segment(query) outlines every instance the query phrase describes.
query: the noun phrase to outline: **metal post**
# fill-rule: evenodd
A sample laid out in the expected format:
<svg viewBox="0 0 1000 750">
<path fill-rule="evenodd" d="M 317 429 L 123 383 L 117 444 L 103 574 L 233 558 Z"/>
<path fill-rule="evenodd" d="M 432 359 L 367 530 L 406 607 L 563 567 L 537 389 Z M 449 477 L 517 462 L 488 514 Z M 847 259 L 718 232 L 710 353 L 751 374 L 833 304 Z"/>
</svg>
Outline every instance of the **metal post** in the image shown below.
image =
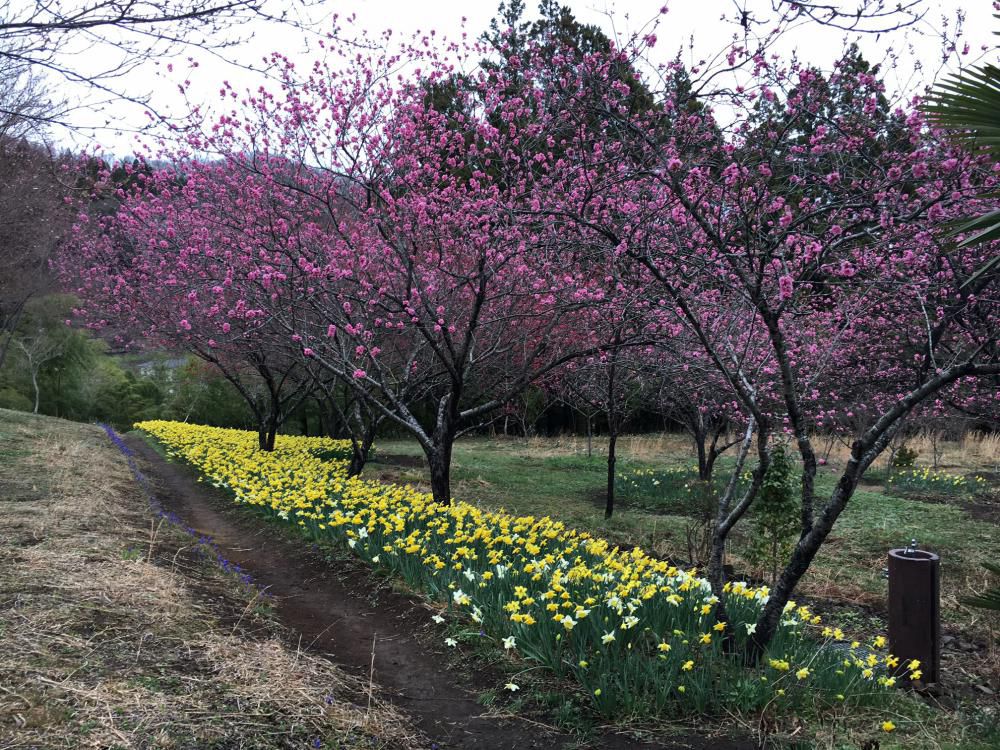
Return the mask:
<svg viewBox="0 0 1000 750">
<path fill-rule="evenodd" d="M 937 683 L 939 678 L 940 648 L 940 605 L 939 572 L 940 557 L 933 553 L 917 549 L 915 541 L 904 549 L 891 549 L 888 554 L 888 606 L 890 651 L 899 658 L 901 668 L 914 659 L 919 660 L 923 683 Z"/>
</svg>

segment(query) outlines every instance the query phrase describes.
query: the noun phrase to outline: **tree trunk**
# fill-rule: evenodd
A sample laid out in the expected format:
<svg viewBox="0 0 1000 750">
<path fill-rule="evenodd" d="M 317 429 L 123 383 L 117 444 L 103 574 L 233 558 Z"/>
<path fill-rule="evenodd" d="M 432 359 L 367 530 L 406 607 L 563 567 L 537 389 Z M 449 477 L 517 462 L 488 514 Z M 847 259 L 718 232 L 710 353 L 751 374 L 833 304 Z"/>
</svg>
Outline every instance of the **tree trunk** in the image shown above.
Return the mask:
<svg viewBox="0 0 1000 750">
<path fill-rule="evenodd" d="M 360 442 L 356 440 L 352 440 L 352 457 L 348 469 L 348 477 L 352 477 L 360 475 L 368 460 L 375 437 L 375 429 L 372 429 L 365 434 Z"/>
<path fill-rule="evenodd" d="M 587 424 L 587 453 L 588 459 L 592 457 L 592 420 L 589 414 L 586 418 Z"/>
<path fill-rule="evenodd" d="M 718 504 L 714 523 L 712 527 L 712 542 L 709 554 L 708 577 L 715 595 L 723 600 L 726 571 L 724 563 L 726 544 L 729 533 L 752 502 L 759 488 L 759 484 L 769 464 L 768 455 L 763 448 L 766 443 L 766 428 L 762 427 L 758 437 L 758 467 L 754 470 L 753 481 L 737 508 L 738 513 L 731 508 L 740 476 L 751 446 L 754 432 L 754 420 L 750 421 L 740 446 L 735 465 L 725 488 L 717 499 Z M 699 488 L 700 492 L 714 493 L 713 487 L 703 483 Z"/>
<path fill-rule="evenodd" d="M 432 495 L 435 502 L 445 505 L 451 505 L 450 478 L 450 468 L 453 444 L 453 437 L 443 442 L 436 442 L 430 450 L 425 451 L 430 473 Z"/>
<path fill-rule="evenodd" d="M 259 422 L 258 427 L 258 442 L 260 450 L 269 452 L 274 450 L 277 430 L 280 423 L 279 415 L 272 411 L 267 417 Z"/>
<path fill-rule="evenodd" d="M 699 479 L 706 482 L 710 476 L 709 458 L 706 449 L 706 442 L 707 436 L 704 430 L 699 427 L 692 431 L 692 436 L 695 443 L 698 461 L 698 467 Z"/>
<path fill-rule="evenodd" d="M 713 539 L 708 566 L 708 578 L 714 593 L 721 598 L 721 594 L 715 592 L 722 592 L 725 584 L 725 559 L 726 537 L 720 530 L 717 523 L 713 532 Z M 693 559 L 692 564 L 697 563 Z"/>
<path fill-rule="evenodd" d="M 39 414 L 40 398 L 40 390 L 37 378 L 37 369 L 32 368 L 32 382 L 35 396 L 33 414 Z"/>
<path fill-rule="evenodd" d="M 422 442 L 429 469 L 433 499 L 437 503 L 444 505 L 451 505 L 450 472 L 454 442 L 459 428 L 459 416 L 457 405 L 461 396 L 461 388 L 455 387 L 453 391 L 439 400 L 434 430 L 429 439 L 425 438 Z"/>
<path fill-rule="evenodd" d="M 612 429 L 609 441 L 608 450 L 607 493 L 606 499 L 605 518 L 607 519 L 612 517 L 614 509 L 615 491 L 615 476 L 617 430 Z"/>
<path fill-rule="evenodd" d="M 362 448 L 360 444 L 355 443 L 352 447 L 352 456 L 349 465 L 347 474 L 348 478 L 360 475 L 367 461 L 367 457 L 366 453 Z"/>
<path fill-rule="evenodd" d="M 720 453 L 714 449 L 709 452 L 704 474 L 704 479 L 702 480 L 709 483 L 712 479 L 714 469 L 714 465 Z"/>
</svg>

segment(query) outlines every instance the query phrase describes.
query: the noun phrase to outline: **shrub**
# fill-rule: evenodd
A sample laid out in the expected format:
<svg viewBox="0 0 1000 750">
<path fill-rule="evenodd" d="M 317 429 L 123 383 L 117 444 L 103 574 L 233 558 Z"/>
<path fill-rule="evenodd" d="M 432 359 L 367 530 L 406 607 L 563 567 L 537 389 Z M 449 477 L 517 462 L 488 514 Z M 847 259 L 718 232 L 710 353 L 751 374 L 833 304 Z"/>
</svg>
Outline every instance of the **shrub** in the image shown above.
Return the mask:
<svg viewBox="0 0 1000 750">
<path fill-rule="evenodd" d="M 777 578 L 779 562 L 789 556 L 800 526 L 800 514 L 792 483 L 794 469 L 784 446 L 778 445 L 772 450 L 770 463 L 757 498 L 753 503 L 751 521 L 753 529 L 753 534 L 746 552 L 748 560 L 754 565 L 765 568 L 769 572 L 772 584 Z"/>
<path fill-rule="evenodd" d="M 33 410 L 33 403 L 31 399 L 11 387 L 0 388 L 0 408 L 12 409 L 12 410 L 29 412 Z"/>
</svg>

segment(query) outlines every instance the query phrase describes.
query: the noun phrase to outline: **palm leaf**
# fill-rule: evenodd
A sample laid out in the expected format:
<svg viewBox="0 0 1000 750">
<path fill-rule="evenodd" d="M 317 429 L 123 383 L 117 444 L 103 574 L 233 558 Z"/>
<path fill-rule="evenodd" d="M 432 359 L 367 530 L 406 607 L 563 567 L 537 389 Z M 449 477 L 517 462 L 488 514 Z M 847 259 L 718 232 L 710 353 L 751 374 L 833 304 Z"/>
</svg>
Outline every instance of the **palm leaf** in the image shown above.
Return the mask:
<svg viewBox="0 0 1000 750">
<path fill-rule="evenodd" d="M 997 586 L 979 595 L 961 598 L 960 602 L 964 605 L 980 609 L 984 609 L 994 611 L 1000 611 L 1000 586 Z"/>
<path fill-rule="evenodd" d="M 996 611 L 1000 611 L 1000 586 L 995 586 L 981 594 L 973 596 L 960 598 L 960 602 L 967 606 Z M 1000 575 L 1000 565 L 987 562 L 983 562 L 982 566 L 996 575 Z"/>
<path fill-rule="evenodd" d="M 954 138 L 969 145 L 988 148 L 995 159 L 1000 159 L 1000 68 L 993 65 L 985 65 L 951 77 L 940 83 L 923 108 L 933 125 L 952 132 Z"/>
<path fill-rule="evenodd" d="M 971 145 L 987 147 L 995 158 L 1000 160 L 1000 68 L 992 64 L 984 64 L 953 75 L 938 83 L 922 107 L 932 124 L 951 132 L 953 137 Z M 1000 14 L 994 14 L 995 19 L 1000 20 Z"/>
<path fill-rule="evenodd" d="M 1000 68 L 994 65 L 986 64 L 952 76 L 939 83 L 922 108 L 934 125 L 950 132 L 952 137 L 967 147 L 987 149 L 994 161 L 1000 161 Z M 1000 210 L 995 210 L 947 228 L 951 237 L 961 234 L 967 235 L 956 247 L 963 248 L 1000 239 Z M 1000 258 L 993 257 L 977 269 L 963 285 L 968 285 L 1000 265 Z M 1000 14 L 995 14 L 994 18 L 1000 19 Z"/>
<path fill-rule="evenodd" d="M 964 239 L 953 246 L 955 250 L 1000 239 L 1000 208 L 986 213 L 981 216 L 971 218 L 967 217 L 949 221 L 942 224 L 942 228 L 948 237 L 964 234 L 968 235 Z M 962 287 L 973 284 L 981 277 L 1000 265 L 1000 253 L 990 258 L 978 268 L 966 279 L 962 283 Z"/>
</svg>

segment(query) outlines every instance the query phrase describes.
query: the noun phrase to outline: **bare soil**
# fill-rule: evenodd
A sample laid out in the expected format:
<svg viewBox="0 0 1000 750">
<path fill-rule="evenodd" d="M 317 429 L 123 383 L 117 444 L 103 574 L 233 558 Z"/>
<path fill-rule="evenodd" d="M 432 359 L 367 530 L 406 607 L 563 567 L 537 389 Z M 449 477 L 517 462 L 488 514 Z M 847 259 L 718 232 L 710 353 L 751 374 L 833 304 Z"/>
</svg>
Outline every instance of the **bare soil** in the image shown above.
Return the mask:
<svg viewBox="0 0 1000 750">
<path fill-rule="evenodd" d="M 932 504 L 951 505 L 959 508 L 974 520 L 1000 524 L 1000 496 L 994 495 L 979 495 L 971 500 L 961 499 L 933 494 L 909 493 L 905 496 L 909 499 Z"/>
<path fill-rule="evenodd" d="M 502 750 L 528 748 L 661 748 L 665 750 L 750 750 L 756 743 L 730 737 L 683 733 L 644 742 L 607 730 L 586 740 L 554 730 L 546 721 L 490 715 L 476 699 L 477 692 L 497 687 L 500 676 L 478 668 L 471 674 L 446 667 L 447 655 L 428 638 L 429 609 L 419 599 L 382 586 L 361 563 L 347 559 L 326 559 L 302 539 L 294 539 L 235 505 L 225 495 L 199 482 L 191 467 L 167 462 L 140 437 L 131 434 L 126 441 L 138 454 L 162 504 L 179 515 L 199 533 L 211 536 L 228 559 L 246 568 L 275 599 L 279 620 L 298 634 L 304 649 L 323 653 L 351 673 L 367 678 L 374 663 L 373 677 L 382 698 L 409 714 L 417 728 L 430 738 L 431 748 L 450 749 L 478 748 Z M 715 727 L 722 736 L 728 729 Z"/>
<path fill-rule="evenodd" d="M 398 467 L 423 469 L 426 465 L 425 459 L 421 456 L 416 456 L 401 454 L 385 454 L 378 452 L 373 459 L 373 463 L 387 464 Z"/>
</svg>

